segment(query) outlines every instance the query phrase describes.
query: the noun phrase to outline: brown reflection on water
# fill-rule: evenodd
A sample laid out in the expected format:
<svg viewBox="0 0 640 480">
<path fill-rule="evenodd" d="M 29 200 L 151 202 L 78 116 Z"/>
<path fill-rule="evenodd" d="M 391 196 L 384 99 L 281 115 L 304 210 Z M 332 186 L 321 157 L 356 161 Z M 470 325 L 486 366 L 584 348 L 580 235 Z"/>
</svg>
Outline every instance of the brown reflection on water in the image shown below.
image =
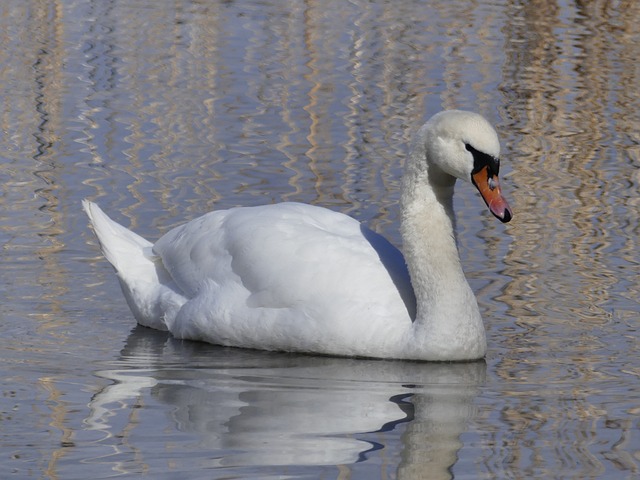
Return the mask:
<svg viewBox="0 0 640 480">
<path fill-rule="evenodd" d="M 501 297 L 517 322 L 503 330 L 508 351 L 498 362 L 496 374 L 506 382 L 520 384 L 515 390 L 505 385 L 504 396 L 521 398 L 517 406 L 497 405 L 497 412 L 508 431 L 495 432 L 495 445 L 489 469 L 503 477 L 530 478 L 544 472 L 556 472 L 565 478 L 583 478 L 611 471 L 632 474 L 639 472 L 637 458 L 617 447 L 635 437 L 636 422 L 621 419 L 621 412 L 604 399 L 605 391 L 623 398 L 624 390 L 616 394 L 617 382 L 638 380 L 606 367 L 612 361 L 623 361 L 637 346 L 619 325 L 629 312 L 637 325 L 639 285 L 621 272 L 638 271 L 638 227 L 640 216 L 635 200 L 638 194 L 638 95 L 630 94 L 640 82 L 636 60 L 640 52 L 637 22 L 640 17 L 638 2 L 588 2 L 568 5 L 562 2 L 538 1 L 510 5 L 511 22 L 506 26 L 507 54 L 502 89 L 512 101 L 505 107 L 514 133 L 511 149 L 519 160 L 513 163 L 519 219 L 511 228 L 516 240 L 506 258 L 505 274 L 512 278 Z M 598 442 L 610 440 L 607 453 L 596 455 Z"/>
<path fill-rule="evenodd" d="M 506 289 L 505 301 L 511 304 L 515 315 L 527 319 L 526 323 L 577 321 L 586 325 L 602 325 L 610 321 L 612 292 L 618 281 L 619 257 L 628 257 L 639 246 L 621 230 L 625 223 L 619 220 L 624 216 L 637 225 L 638 210 L 627 207 L 625 200 L 637 196 L 637 184 L 631 183 L 635 168 L 628 152 L 634 148 L 630 135 L 632 128 L 629 122 L 612 122 L 610 111 L 620 111 L 620 117 L 637 118 L 638 100 L 620 101 L 640 79 L 633 60 L 639 53 L 635 23 L 628 18 L 638 18 L 638 3 L 631 2 L 619 9 L 608 9 L 606 3 L 594 2 L 574 7 L 544 1 L 513 7 L 513 21 L 508 30 L 509 56 L 503 88 L 514 100 L 507 108 L 519 135 L 513 148 L 521 159 L 512 166 L 517 173 L 519 208 L 527 213 L 517 227 L 518 242 L 508 257 L 510 266 L 506 272 L 515 279 Z M 547 299 L 549 303 L 531 302 L 535 299 Z"/>
<path fill-rule="evenodd" d="M 11 363 L 35 366 L 48 351 L 59 347 L 65 340 L 65 331 L 71 324 L 65 314 L 64 296 L 68 294 L 73 275 L 61 263 L 60 254 L 66 246 L 60 235 L 64 233 L 64 217 L 67 212 L 65 183 L 60 172 L 64 169 L 55 150 L 66 118 L 63 105 L 64 77 L 62 73 L 64 33 L 61 5 L 57 2 L 39 2 L 33 9 L 13 8 L 10 13 L 17 26 L 26 18 L 28 25 L 16 38 L 10 30 L 3 30 L 12 40 L 0 39 L 3 45 L 16 42 L 22 47 L 8 53 L 8 58 L 0 58 L 2 79 L 21 79 L 10 84 L 22 89 L 3 96 L 11 101 L 2 111 L 0 122 L 5 139 L 2 144 L 3 173 L 9 177 L 3 182 L 2 247 L 11 257 L 3 266 L 3 274 L 11 286 L 3 292 L 3 305 L 22 314 L 24 323 L 35 322 L 35 328 L 23 346 L 7 339 L 8 352 L 4 352 L 6 380 L 18 379 L 18 388 L 24 389 L 22 372 Z M 63 400 L 64 392 L 57 387 L 55 379 L 43 373 L 35 381 L 50 411 L 41 417 L 40 427 L 57 429 L 60 448 L 54 448 L 48 457 L 37 458 L 38 467 L 47 478 L 57 478 L 57 463 L 68 453 L 67 447 L 72 446 L 74 432 L 64 424 L 71 414 Z M 38 411 L 38 405 L 29 405 L 34 410 Z M 23 57 L 17 62 L 13 56 Z M 3 395 L 11 395 L 4 388 Z M 3 411 L 3 422 L 8 419 Z"/>
<path fill-rule="evenodd" d="M 62 15 L 59 3 L 39 3 L 30 9 L 23 5 L 3 11 L 11 25 L 27 24 L 24 30 L 2 29 L 0 43 L 20 45 L 17 49 L 0 49 L 0 75 L 3 84 L 9 84 L 13 90 L 2 95 L 5 101 L 0 112 L 2 139 L 0 145 L 1 169 L 3 176 L 0 227 L 3 251 L 9 260 L 2 265 L 3 276 L 10 281 L 3 296 L 4 304 L 37 320 L 38 331 L 45 339 L 50 335 L 57 336 L 56 330 L 65 327 L 68 323 L 61 314 L 64 309 L 60 299 L 68 290 L 69 272 L 61 266 L 59 254 L 65 246 L 58 236 L 64 232 L 65 196 L 65 181 L 60 178 L 63 167 L 55 150 L 65 120 L 64 106 L 62 101 L 64 80 L 61 70 L 64 29 L 60 19 Z"/>
</svg>

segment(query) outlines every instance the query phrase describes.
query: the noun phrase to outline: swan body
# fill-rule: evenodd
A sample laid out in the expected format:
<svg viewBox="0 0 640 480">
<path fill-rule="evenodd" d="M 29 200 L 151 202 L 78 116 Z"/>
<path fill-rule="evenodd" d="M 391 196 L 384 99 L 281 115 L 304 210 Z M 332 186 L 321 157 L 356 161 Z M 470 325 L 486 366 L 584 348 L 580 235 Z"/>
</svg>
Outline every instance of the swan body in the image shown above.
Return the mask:
<svg viewBox="0 0 640 480">
<path fill-rule="evenodd" d="M 99 240 L 105 257 L 114 267 L 131 310 L 140 324 L 169 331 L 178 338 L 199 340 L 222 345 L 272 350 L 308 352 L 332 355 L 446 361 L 482 359 L 486 351 L 485 333 L 476 300 L 462 270 L 455 241 L 452 203 L 456 177 L 475 184 L 494 216 L 507 223 L 513 215 L 498 186 L 499 144 L 496 132 L 484 118 L 474 113 L 453 110 L 438 113 L 418 131 L 406 162 L 401 201 L 401 227 L 404 255 L 387 240 L 349 216 L 319 207 L 296 203 L 287 203 L 213 211 L 172 230 L 153 244 L 110 219 L 94 202 L 82 202 Z"/>
</svg>

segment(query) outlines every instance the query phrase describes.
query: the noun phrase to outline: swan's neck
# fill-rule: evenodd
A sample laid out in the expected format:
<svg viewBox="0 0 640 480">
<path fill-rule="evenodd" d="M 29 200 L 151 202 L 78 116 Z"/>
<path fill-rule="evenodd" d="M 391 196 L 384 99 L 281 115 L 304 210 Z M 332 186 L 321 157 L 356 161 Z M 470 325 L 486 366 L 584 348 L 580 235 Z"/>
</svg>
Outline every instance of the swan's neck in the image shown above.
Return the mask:
<svg viewBox="0 0 640 480">
<path fill-rule="evenodd" d="M 422 155 L 422 163 L 412 158 L 403 180 L 402 212 L 402 226 L 403 248 L 417 302 L 416 319 L 411 333 L 410 348 L 420 351 L 428 351 L 433 360 L 461 357 L 478 358 L 484 355 L 486 344 L 484 329 L 475 298 L 462 270 L 454 232 L 454 218 L 452 206 L 455 178 L 444 173 L 436 167 L 427 165 Z"/>
</svg>

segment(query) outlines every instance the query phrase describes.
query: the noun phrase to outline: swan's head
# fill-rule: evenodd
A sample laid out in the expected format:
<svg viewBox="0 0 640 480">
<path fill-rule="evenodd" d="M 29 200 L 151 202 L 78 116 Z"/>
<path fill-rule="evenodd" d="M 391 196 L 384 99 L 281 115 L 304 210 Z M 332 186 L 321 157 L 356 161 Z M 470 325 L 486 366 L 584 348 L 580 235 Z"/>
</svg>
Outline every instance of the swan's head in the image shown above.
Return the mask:
<svg viewBox="0 0 640 480">
<path fill-rule="evenodd" d="M 478 190 L 493 215 L 503 222 L 509 222 L 513 215 L 506 199 L 502 196 L 498 178 L 500 145 L 497 134 L 489 122 L 481 115 L 471 112 L 455 110 L 441 112 L 433 116 L 424 127 L 426 155 L 429 163 L 433 164 L 446 174 L 472 183 Z"/>
</svg>

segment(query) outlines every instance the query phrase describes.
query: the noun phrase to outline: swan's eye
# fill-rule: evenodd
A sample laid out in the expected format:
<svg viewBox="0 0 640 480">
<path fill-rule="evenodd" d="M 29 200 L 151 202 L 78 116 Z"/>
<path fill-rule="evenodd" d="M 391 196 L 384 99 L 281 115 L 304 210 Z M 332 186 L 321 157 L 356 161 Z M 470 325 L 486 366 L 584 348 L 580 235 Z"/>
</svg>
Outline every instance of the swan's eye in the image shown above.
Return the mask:
<svg viewBox="0 0 640 480">
<path fill-rule="evenodd" d="M 497 176 L 499 172 L 499 159 L 476 149 L 468 143 L 465 146 L 466 150 L 471 153 L 474 159 L 474 167 L 472 173 L 473 175 L 485 167 L 488 167 L 488 171 L 489 177 Z"/>
</svg>

